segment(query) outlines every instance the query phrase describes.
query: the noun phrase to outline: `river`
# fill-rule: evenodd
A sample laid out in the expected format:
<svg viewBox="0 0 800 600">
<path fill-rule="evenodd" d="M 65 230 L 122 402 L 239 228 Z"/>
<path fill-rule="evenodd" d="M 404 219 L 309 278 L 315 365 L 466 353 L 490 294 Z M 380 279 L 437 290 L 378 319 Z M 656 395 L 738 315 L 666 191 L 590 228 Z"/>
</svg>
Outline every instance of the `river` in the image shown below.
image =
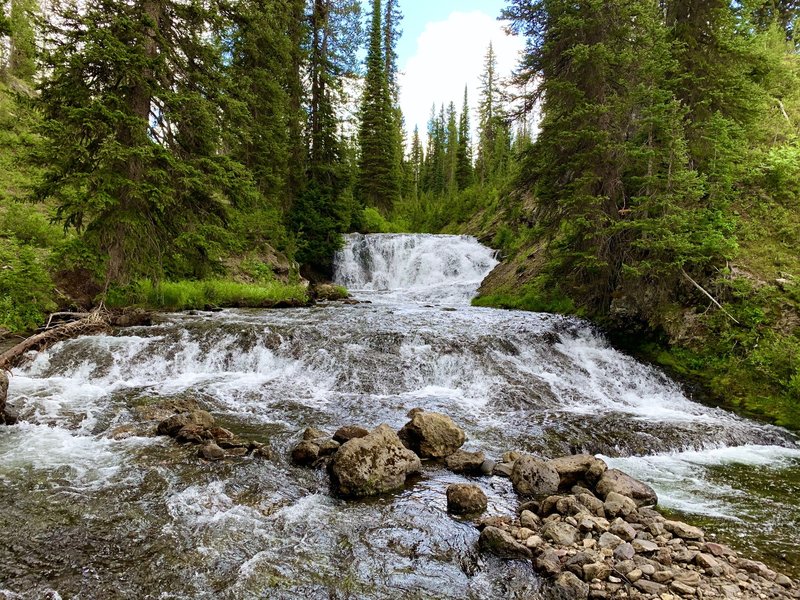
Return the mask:
<svg viewBox="0 0 800 600">
<path fill-rule="evenodd" d="M 32 357 L 12 376 L 8 402 L 20 412 L 22 424 L 0 430 L 0 587 L 9 597 L 36 598 L 535 598 L 538 582 L 529 565 L 477 554 L 475 526 L 446 514 L 445 487 L 465 479 L 432 463 L 402 492 L 366 501 L 343 501 L 331 495 L 326 472 L 293 466 L 287 457 L 307 425 L 332 431 L 345 424 L 402 426 L 415 406 L 448 414 L 468 433 L 465 448 L 497 457 L 506 450 L 524 450 L 554 456 L 580 451 L 600 454 L 611 464 L 647 481 L 658 491 L 662 508 L 704 527 L 732 545 L 790 575 L 800 573 L 795 533 L 800 527 L 800 445 L 792 433 L 692 401 L 666 375 L 615 350 L 586 322 L 558 316 L 470 307 L 469 301 L 496 261 L 492 252 L 467 236 L 353 235 L 337 258 L 336 276 L 363 304 L 276 310 L 233 310 L 163 315 L 154 326 L 66 341 Z M 140 407 L 169 398 L 193 398 L 226 428 L 271 445 L 274 459 L 244 457 L 211 464 L 198 459 L 195 449 L 142 431 Z M 507 479 L 476 478 L 489 497 L 490 514 L 513 513 L 517 500 Z"/>
</svg>

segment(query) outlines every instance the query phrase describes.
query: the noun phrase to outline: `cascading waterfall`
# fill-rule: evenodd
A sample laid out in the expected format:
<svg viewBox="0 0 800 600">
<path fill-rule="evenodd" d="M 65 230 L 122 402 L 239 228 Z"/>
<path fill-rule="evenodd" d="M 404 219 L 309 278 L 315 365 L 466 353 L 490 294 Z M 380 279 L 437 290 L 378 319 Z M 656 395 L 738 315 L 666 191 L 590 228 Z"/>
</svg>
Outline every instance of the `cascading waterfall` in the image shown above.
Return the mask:
<svg viewBox="0 0 800 600">
<path fill-rule="evenodd" d="M 556 316 L 469 307 L 469 299 L 496 262 L 491 251 L 466 236 L 352 235 L 337 258 L 337 281 L 350 287 L 365 304 L 280 310 L 165 315 L 156 326 L 69 340 L 33 356 L 11 378 L 10 401 L 25 421 L 0 433 L 0 559 L 6 567 L 0 587 L 34 599 L 56 592 L 63 597 L 306 598 L 534 598 L 537 582 L 524 565 L 477 558 L 474 528 L 445 514 L 444 488 L 461 477 L 427 464 L 423 479 L 404 492 L 367 502 L 344 502 L 331 496 L 324 473 L 292 467 L 287 457 L 306 425 L 331 430 L 345 424 L 402 426 L 411 407 L 448 412 L 468 433 L 467 448 L 495 456 L 512 448 L 558 456 L 574 450 L 603 454 L 609 462 L 655 485 L 665 507 L 685 512 L 754 555 L 774 561 L 795 560 L 782 570 L 800 572 L 793 533 L 800 524 L 796 501 L 800 490 L 800 447 L 791 433 L 691 401 L 664 374 L 614 350 L 584 321 Z M 155 402 L 188 397 L 210 411 L 224 427 L 271 444 L 276 458 L 267 462 L 246 458 L 211 464 L 200 462 L 193 450 L 153 436 L 143 414 Z M 506 479 L 494 478 L 485 485 L 494 512 L 514 511 L 516 500 Z"/>
</svg>

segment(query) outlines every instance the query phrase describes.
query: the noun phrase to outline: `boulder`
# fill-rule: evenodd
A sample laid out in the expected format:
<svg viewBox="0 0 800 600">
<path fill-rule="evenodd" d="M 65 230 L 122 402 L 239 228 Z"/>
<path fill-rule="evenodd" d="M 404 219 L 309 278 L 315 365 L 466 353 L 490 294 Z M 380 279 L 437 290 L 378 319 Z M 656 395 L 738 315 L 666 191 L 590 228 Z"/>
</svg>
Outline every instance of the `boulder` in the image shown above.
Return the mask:
<svg viewBox="0 0 800 600">
<path fill-rule="evenodd" d="M 352 439 L 362 438 L 367 436 L 369 434 L 369 430 L 359 426 L 351 425 L 343 426 L 336 430 L 333 436 L 334 441 L 342 444 Z"/>
<path fill-rule="evenodd" d="M 445 463 L 448 469 L 455 473 L 461 473 L 473 475 L 478 475 L 482 473 L 482 466 L 485 460 L 485 456 L 483 452 L 469 452 L 462 450 L 458 450 L 445 458 Z"/>
<path fill-rule="evenodd" d="M 568 490 L 578 483 L 587 480 L 587 474 L 591 469 L 593 481 L 588 482 L 592 484 L 596 483 L 600 476 L 607 468 L 605 462 L 593 456 L 586 454 L 580 454 L 576 455 L 568 456 L 553 459 L 546 462 L 558 472 L 560 479 L 559 489 L 564 490 Z"/>
<path fill-rule="evenodd" d="M 443 458 L 454 453 L 462 446 L 466 439 L 464 431 L 454 424 L 451 418 L 443 414 L 415 409 L 409 413 L 411 420 L 399 431 L 399 436 L 405 446 L 423 458 Z"/>
<path fill-rule="evenodd" d="M 479 545 L 482 550 L 490 553 L 502 558 L 511 559 L 532 559 L 532 551 L 524 545 L 517 542 L 510 533 L 502 529 L 491 526 L 487 526 L 481 531 L 479 539 Z"/>
<path fill-rule="evenodd" d="M 554 494 L 558 491 L 560 479 L 558 472 L 546 462 L 529 455 L 524 455 L 515 461 L 511 476 L 512 483 L 517 493 L 524 496 L 533 496 L 542 497 Z"/>
<path fill-rule="evenodd" d="M 643 506 L 656 505 L 658 500 L 656 492 L 648 485 L 616 469 L 611 469 L 604 472 L 596 486 L 596 491 L 601 498 L 606 499 L 611 492 L 617 493 L 630 498 L 634 500 L 638 506 Z"/>
<path fill-rule="evenodd" d="M 421 469 L 421 462 L 417 455 L 403 446 L 398 436 L 388 425 L 382 424 L 363 438 L 354 438 L 344 443 L 334 455 L 329 467 L 334 484 L 340 494 L 347 497 L 360 497 L 384 493 L 403 486 L 408 475 L 417 472 Z"/>
<path fill-rule="evenodd" d="M 488 505 L 488 500 L 486 495 L 479 486 L 472 484 L 450 484 L 446 491 L 447 503 L 448 511 L 455 514 L 472 514 L 481 513 L 485 511 Z"/>
<path fill-rule="evenodd" d="M 607 496 L 603 506 L 604 511 L 609 518 L 614 517 L 621 516 L 625 517 L 636 512 L 636 502 L 632 498 L 620 494 L 616 492 L 610 492 Z"/>
<path fill-rule="evenodd" d="M 182 428 L 188 425 L 199 425 L 205 428 L 210 428 L 214 426 L 214 419 L 212 415 L 206 411 L 202 410 L 196 410 L 189 412 L 175 414 L 161 421 L 157 427 L 157 435 L 166 435 L 174 438 Z"/>
</svg>

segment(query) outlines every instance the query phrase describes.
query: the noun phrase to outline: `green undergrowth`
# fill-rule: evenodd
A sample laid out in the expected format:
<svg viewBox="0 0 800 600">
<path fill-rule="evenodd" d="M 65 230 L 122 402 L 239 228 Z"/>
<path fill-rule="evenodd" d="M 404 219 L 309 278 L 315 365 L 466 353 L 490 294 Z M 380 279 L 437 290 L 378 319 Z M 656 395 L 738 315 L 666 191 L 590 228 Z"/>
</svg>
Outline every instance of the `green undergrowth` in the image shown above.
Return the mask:
<svg viewBox="0 0 800 600">
<path fill-rule="evenodd" d="M 267 308 L 281 306 L 304 305 L 308 303 L 308 296 L 305 286 L 286 284 L 277 281 L 255 284 L 247 284 L 231 281 L 212 279 L 200 280 L 166 281 L 155 283 L 149 280 L 142 280 L 128 287 L 110 291 L 107 300 L 108 307 L 122 307 L 134 305 L 153 309 L 176 310 L 205 309 L 215 307 L 255 308 Z"/>
</svg>

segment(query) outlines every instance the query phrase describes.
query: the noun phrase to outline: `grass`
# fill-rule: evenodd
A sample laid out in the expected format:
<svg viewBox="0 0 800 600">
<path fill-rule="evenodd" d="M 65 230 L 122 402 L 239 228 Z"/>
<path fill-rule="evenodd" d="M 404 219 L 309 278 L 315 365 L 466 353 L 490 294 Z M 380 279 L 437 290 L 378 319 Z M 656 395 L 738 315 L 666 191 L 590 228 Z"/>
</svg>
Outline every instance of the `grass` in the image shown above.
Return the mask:
<svg viewBox="0 0 800 600">
<path fill-rule="evenodd" d="M 213 279 L 201 280 L 166 281 L 155 283 L 149 280 L 142 280 L 130 287 L 111 291 L 106 303 L 111 307 L 120 307 L 136 305 L 154 309 L 175 310 L 205 309 L 213 307 L 264 308 L 292 305 L 305 305 L 309 301 L 305 286 L 285 284 L 277 281 L 259 284 L 247 284 L 224 280 Z"/>
</svg>

